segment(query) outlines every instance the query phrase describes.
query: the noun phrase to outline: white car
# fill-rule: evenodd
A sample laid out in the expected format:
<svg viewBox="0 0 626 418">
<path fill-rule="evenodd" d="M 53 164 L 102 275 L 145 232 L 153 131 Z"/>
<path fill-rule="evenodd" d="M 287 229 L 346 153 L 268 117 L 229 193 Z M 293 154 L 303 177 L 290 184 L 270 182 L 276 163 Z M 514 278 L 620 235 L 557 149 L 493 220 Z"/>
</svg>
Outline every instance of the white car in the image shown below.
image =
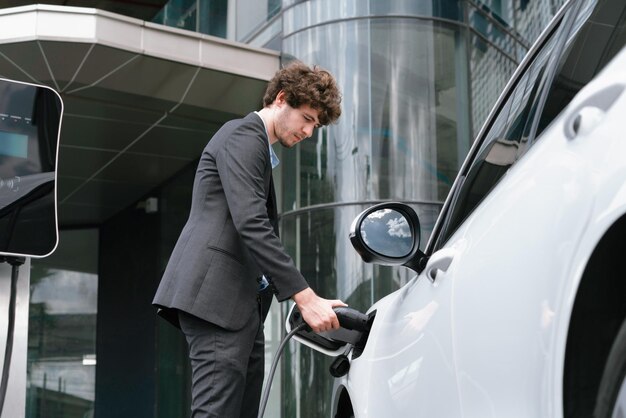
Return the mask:
<svg viewBox="0 0 626 418">
<path fill-rule="evenodd" d="M 326 346 L 313 339 L 307 344 L 327 354 L 339 354 L 333 417 L 533 417 L 626 417 L 626 51 L 626 1 L 573 0 L 564 5 L 522 62 L 489 116 L 460 171 L 424 251 L 419 251 L 419 219 L 410 207 L 401 203 L 383 203 L 367 210 L 354 220 L 351 241 L 365 262 L 406 266 L 420 273 L 406 285 L 370 308 L 371 329 L 344 343 L 337 340 Z"/>
</svg>

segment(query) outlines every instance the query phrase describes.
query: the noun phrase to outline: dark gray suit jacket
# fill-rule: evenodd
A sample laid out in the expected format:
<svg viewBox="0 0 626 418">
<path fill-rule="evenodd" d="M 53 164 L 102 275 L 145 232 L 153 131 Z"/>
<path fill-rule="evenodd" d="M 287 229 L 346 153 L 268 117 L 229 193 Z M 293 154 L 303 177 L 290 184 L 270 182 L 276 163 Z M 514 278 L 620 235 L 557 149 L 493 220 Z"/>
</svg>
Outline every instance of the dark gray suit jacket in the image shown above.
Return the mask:
<svg viewBox="0 0 626 418">
<path fill-rule="evenodd" d="M 258 308 L 257 297 L 257 278 L 263 274 L 270 280 L 270 287 L 280 302 L 309 286 L 284 249 L 274 228 L 276 219 L 268 139 L 263 122 L 257 114 L 251 113 L 244 118 L 227 122 L 209 141 L 202 154 L 194 181 L 190 214 L 171 256 L 153 301 L 162 316 L 176 324 L 176 308 L 227 329 L 236 330 L 241 328 Z"/>
</svg>

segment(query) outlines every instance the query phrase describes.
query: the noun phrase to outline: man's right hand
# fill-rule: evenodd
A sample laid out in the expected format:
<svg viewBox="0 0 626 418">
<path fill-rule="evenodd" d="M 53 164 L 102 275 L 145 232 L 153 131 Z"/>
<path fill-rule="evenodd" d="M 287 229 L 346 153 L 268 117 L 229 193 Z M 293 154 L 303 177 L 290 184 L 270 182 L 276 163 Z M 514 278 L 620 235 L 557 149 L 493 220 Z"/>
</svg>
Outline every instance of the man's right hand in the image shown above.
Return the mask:
<svg viewBox="0 0 626 418">
<path fill-rule="evenodd" d="M 347 306 L 342 300 L 330 300 L 319 297 L 315 293 L 311 288 L 306 288 L 292 296 L 304 320 L 311 328 L 316 333 L 340 328 L 338 318 L 333 310 L 334 307 Z"/>
</svg>

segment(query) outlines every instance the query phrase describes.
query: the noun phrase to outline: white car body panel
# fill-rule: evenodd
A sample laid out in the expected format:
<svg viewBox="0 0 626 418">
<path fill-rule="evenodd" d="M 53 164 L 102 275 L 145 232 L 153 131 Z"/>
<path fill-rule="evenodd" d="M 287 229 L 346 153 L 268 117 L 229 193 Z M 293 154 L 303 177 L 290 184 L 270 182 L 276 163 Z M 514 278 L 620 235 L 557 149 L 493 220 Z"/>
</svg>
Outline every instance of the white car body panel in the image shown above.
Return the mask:
<svg viewBox="0 0 626 418">
<path fill-rule="evenodd" d="M 434 283 L 427 276 L 428 266 L 416 279 L 372 307 L 378 313 L 362 356 L 353 360 L 349 374 L 336 382 L 348 390 L 356 417 L 535 417 L 558 418 L 563 416 L 562 394 L 564 358 L 570 318 L 579 284 L 588 260 L 607 229 L 626 212 L 626 140 L 624 130 L 626 95 L 623 90 L 605 110 L 596 108 L 598 95 L 610 88 L 619 90 L 626 86 L 626 50 L 622 50 L 594 81 L 588 84 L 542 134 L 538 141 L 508 173 L 439 251 L 446 251 L 454 257 L 446 271 L 437 271 Z M 571 123 L 578 114 L 582 117 L 578 134 L 573 134 Z"/>
</svg>

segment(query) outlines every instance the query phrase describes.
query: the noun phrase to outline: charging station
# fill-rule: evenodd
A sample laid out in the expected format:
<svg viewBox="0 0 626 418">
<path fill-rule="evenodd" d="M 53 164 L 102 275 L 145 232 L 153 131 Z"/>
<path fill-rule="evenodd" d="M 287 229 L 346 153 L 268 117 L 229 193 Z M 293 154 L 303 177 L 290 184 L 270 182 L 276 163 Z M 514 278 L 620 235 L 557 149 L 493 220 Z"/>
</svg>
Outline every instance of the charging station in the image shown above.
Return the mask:
<svg viewBox="0 0 626 418">
<path fill-rule="evenodd" d="M 28 339 L 28 316 L 30 289 L 30 258 L 42 258 L 52 253 L 58 244 L 58 229 L 56 195 L 57 160 L 63 105 L 61 98 L 55 91 L 46 86 L 0 79 L 0 418 L 19 418 L 25 416 Z"/>
</svg>

